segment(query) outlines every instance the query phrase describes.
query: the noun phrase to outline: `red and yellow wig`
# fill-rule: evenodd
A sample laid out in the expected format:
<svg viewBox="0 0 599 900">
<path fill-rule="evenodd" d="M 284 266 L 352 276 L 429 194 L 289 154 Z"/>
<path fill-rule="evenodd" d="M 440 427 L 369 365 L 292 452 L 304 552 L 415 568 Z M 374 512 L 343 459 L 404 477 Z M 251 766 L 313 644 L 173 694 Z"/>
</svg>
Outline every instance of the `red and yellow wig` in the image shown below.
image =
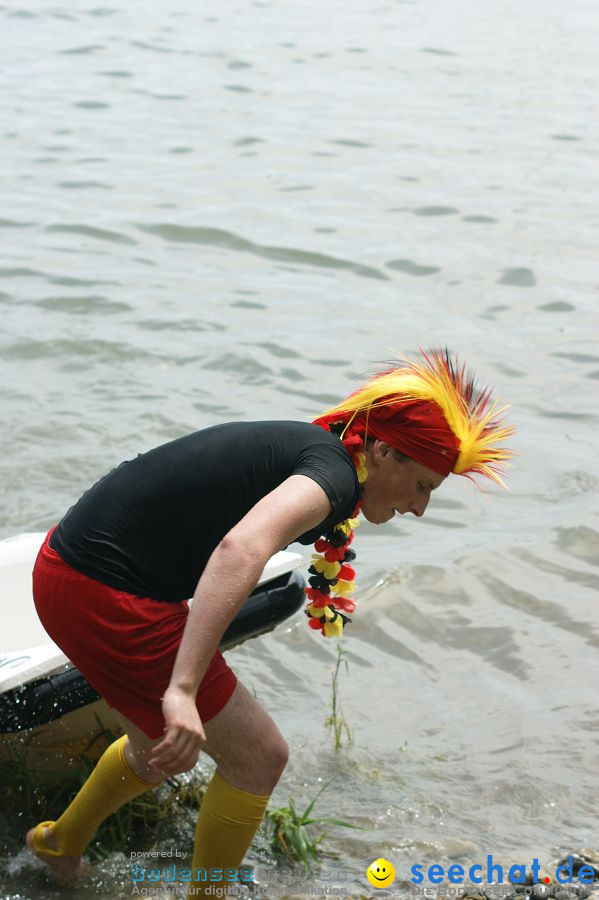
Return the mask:
<svg viewBox="0 0 599 900">
<path fill-rule="evenodd" d="M 400 365 L 378 374 L 339 404 L 319 416 L 313 423 L 337 433 L 354 461 L 360 483 L 366 479 L 364 448 L 368 437 L 378 438 L 413 460 L 444 476 L 454 473 L 469 477 L 484 476 L 505 487 L 500 474 L 513 453 L 502 444 L 514 432 L 510 426 L 502 424 L 502 417 L 507 407 L 500 407 L 492 399 L 490 389 L 478 390 L 473 377 L 446 351 L 432 350 L 427 353 L 421 351 L 421 358 L 400 357 Z M 320 630 L 324 636 L 339 636 L 348 620 L 345 612 L 353 612 L 356 603 L 347 596 L 353 588 L 353 569 L 346 564 L 356 555 L 349 549 L 359 505 L 351 518 L 340 524 L 316 543 L 307 593 L 311 602 L 306 611 L 311 626 Z"/>
</svg>

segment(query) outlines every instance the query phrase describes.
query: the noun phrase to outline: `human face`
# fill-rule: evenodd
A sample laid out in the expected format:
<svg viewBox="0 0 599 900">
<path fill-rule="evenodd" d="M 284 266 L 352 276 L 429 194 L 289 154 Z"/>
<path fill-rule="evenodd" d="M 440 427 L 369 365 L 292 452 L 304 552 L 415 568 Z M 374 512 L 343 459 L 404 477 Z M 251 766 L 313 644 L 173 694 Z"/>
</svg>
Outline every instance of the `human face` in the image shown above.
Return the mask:
<svg viewBox="0 0 599 900">
<path fill-rule="evenodd" d="M 375 439 L 366 450 L 366 464 L 368 475 L 362 491 L 362 512 L 367 520 L 376 524 L 381 524 L 393 518 L 396 512 L 402 515 L 409 512 L 419 517 L 424 514 L 432 492 L 444 481 L 444 476 L 410 459 L 398 459 L 390 445 Z"/>
</svg>

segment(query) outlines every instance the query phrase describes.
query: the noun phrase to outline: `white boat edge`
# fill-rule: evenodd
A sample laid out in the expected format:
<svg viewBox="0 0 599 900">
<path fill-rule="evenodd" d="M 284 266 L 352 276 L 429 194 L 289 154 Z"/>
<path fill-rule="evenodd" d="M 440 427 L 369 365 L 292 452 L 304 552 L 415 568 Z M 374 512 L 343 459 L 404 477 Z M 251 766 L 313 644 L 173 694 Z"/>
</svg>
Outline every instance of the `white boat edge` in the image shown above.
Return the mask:
<svg viewBox="0 0 599 900">
<path fill-rule="evenodd" d="M 26 532 L 0 540 L 0 609 L 3 613 L 2 620 L 6 624 L 17 611 L 21 612 L 25 609 L 29 624 L 29 629 L 38 643 L 4 651 L 0 647 L 0 694 L 28 683 L 40 677 L 52 674 L 57 670 L 71 667 L 71 663 L 60 649 L 45 633 L 35 611 L 31 589 L 31 573 L 38 551 L 45 537 L 45 532 Z M 304 561 L 300 554 L 285 550 L 278 552 L 269 559 L 256 585 L 264 584 L 299 567 Z M 4 614 L 7 607 L 10 614 Z"/>
</svg>

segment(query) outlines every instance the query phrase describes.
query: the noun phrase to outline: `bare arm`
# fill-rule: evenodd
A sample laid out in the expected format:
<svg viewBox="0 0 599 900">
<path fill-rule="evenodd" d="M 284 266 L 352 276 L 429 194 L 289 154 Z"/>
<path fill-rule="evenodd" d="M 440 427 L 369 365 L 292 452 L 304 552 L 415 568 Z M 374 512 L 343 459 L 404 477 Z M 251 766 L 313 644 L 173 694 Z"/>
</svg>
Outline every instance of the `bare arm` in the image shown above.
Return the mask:
<svg viewBox="0 0 599 900">
<path fill-rule="evenodd" d="M 196 693 L 222 635 L 255 586 L 267 560 L 277 551 L 324 520 L 331 512 L 330 501 L 322 488 L 308 476 L 294 475 L 257 503 L 224 538 L 213 552 L 195 590 L 194 599 L 175 661 L 170 683 L 163 699 L 163 711 L 166 723 L 165 736 L 155 748 L 151 764 L 170 774 L 191 768 L 195 763 L 205 735 L 195 703 Z"/>
</svg>

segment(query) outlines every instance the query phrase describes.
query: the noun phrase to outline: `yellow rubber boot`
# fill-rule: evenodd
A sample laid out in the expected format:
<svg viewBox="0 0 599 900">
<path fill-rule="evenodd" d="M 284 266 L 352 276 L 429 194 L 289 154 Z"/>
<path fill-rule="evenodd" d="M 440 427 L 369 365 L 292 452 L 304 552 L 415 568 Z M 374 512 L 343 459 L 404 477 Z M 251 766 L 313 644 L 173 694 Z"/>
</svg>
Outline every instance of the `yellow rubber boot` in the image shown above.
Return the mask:
<svg viewBox="0 0 599 900">
<path fill-rule="evenodd" d="M 70 804 L 57 821 L 43 822 L 36 826 L 31 842 L 32 847 L 36 853 L 52 857 L 75 856 L 81 855 L 93 834 L 104 819 L 126 803 L 157 785 L 143 780 L 132 770 L 124 756 L 124 745 L 127 739 L 125 735 L 109 746 L 101 757 L 92 773 Z M 46 842 L 50 834 L 57 849 L 51 849 Z"/>
<path fill-rule="evenodd" d="M 270 795 L 256 795 L 237 788 L 228 782 L 216 771 L 205 793 L 197 819 L 192 867 L 194 879 L 201 873 L 197 870 L 222 869 L 222 882 L 211 881 L 209 873 L 206 881 L 194 880 L 188 890 L 188 897 L 200 898 L 206 896 L 204 889 L 209 886 L 226 887 L 225 869 L 239 867 L 263 818 Z"/>
</svg>

